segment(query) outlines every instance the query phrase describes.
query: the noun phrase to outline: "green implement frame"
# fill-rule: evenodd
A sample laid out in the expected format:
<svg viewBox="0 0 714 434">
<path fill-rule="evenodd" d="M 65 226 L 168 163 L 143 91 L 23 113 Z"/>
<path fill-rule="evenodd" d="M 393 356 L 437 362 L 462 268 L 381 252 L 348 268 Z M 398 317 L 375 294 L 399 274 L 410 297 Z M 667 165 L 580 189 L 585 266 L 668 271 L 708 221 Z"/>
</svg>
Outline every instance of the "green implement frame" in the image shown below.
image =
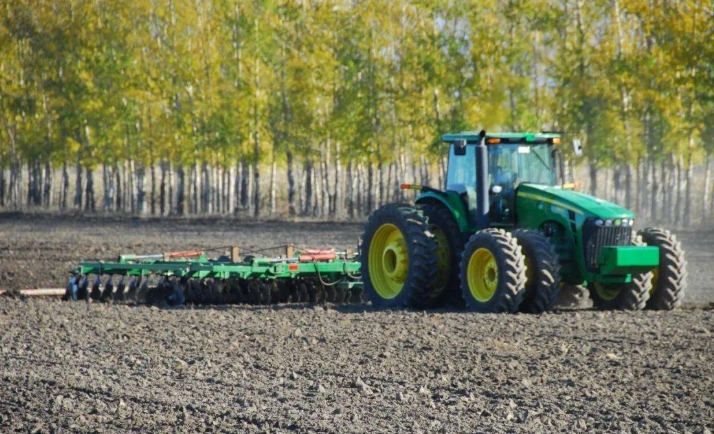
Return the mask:
<svg viewBox="0 0 714 434">
<path fill-rule="evenodd" d="M 80 262 L 78 266 L 72 270 L 73 274 L 117 275 L 136 276 L 160 275 L 166 277 L 182 277 L 200 279 L 206 278 L 225 279 L 233 278 L 244 279 L 289 279 L 299 277 L 317 277 L 324 283 L 331 283 L 343 280 L 351 287 L 361 286 L 360 276 L 360 261 L 351 259 L 339 258 L 328 261 L 300 261 L 300 257 L 290 258 L 254 258 L 248 261 L 235 263 L 230 261 L 210 260 L 204 255 L 193 259 L 170 260 L 154 259 L 150 255 L 146 256 L 122 255 L 117 262 L 95 261 Z"/>
</svg>

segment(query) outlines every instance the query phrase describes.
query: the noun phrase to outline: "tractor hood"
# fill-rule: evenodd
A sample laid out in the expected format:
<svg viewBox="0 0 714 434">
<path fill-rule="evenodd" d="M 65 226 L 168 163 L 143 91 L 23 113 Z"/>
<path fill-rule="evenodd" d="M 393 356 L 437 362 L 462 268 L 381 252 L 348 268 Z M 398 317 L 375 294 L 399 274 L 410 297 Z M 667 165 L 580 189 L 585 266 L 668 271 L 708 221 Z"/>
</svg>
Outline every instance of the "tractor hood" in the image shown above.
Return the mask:
<svg viewBox="0 0 714 434">
<path fill-rule="evenodd" d="M 542 202 L 561 207 L 587 217 L 614 218 L 634 218 L 634 213 L 613 203 L 582 193 L 560 187 L 531 184 L 526 183 L 518 187 L 517 192 L 517 200 L 528 199 L 538 202 Z"/>
</svg>

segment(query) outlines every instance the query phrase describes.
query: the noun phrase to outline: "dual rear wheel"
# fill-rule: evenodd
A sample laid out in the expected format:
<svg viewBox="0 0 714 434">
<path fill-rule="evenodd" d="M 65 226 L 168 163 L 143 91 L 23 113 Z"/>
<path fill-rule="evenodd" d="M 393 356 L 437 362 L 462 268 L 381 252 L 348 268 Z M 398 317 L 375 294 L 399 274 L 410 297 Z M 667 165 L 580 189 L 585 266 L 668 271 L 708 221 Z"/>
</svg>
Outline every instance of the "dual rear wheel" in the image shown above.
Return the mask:
<svg viewBox="0 0 714 434">
<path fill-rule="evenodd" d="M 471 310 L 482 312 L 515 312 L 519 310 L 536 313 L 550 310 L 557 300 L 560 284 L 558 260 L 553 248 L 545 237 L 537 231 L 517 230 L 512 234 L 500 229 L 487 229 L 476 233 L 464 244 L 457 226 L 451 215 L 439 207 L 426 205 L 417 209 L 407 205 L 392 204 L 379 209 L 369 218 L 362 241 L 361 252 L 364 292 L 376 307 L 409 307 L 423 308 L 436 307 L 448 300 L 452 304 L 464 304 Z"/>
</svg>

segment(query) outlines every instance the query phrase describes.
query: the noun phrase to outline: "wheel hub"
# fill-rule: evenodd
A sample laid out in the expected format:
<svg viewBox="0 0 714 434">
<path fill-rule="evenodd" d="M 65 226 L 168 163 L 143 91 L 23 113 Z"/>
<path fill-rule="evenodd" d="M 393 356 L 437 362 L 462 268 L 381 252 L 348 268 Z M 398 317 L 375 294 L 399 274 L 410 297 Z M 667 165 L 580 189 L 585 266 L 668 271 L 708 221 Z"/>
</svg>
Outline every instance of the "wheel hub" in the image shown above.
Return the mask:
<svg viewBox="0 0 714 434">
<path fill-rule="evenodd" d="M 396 240 L 389 243 L 384 249 L 382 257 L 382 264 L 385 274 L 391 281 L 403 283 L 406 279 L 407 273 L 407 255 L 406 250 L 402 243 Z"/>
<path fill-rule="evenodd" d="M 408 277 L 409 257 L 406 241 L 402 233 L 395 225 L 387 223 L 377 229 L 370 243 L 368 253 L 369 273 L 375 290 L 383 299 L 393 299 L 399 295 Z"/>
<path fill-rule="evenodd" d="M 485 248 L 480 248 L 474 252 L 469 261 L 467 276 L 469 289 L 473 297 L 477 300 L 483 302 L 490 300 L 495 293 L 498 286 L 498 266 L 495 258 L 491 252 Z"/>
</svg>

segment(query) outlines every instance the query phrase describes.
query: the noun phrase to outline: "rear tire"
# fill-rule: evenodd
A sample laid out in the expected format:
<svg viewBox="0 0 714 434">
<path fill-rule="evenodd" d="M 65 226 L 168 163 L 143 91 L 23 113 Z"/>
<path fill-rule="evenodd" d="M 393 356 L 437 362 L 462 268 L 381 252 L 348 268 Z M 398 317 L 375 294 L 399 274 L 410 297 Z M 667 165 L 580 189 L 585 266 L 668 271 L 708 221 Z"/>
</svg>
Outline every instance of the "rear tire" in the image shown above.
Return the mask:
<svg viewBox="0 0 714 434">
<path fill-rule="evenodd" d="M 659 255 L 660 265 L 653 271 L 652 286 L 646 308 L 654 310 L 671 310 L 680 306 L 685 294 L 687 273 L 685 256 L 680 243 L 670 231 L 659 228 L 647 228 L 638 232 L 642 239 L 647 245 L 659 247 L 660 251 Z"/>
<path fill-rule="evenodd" d="M 475 233 L 466 244 L 460 266 L 460 275 L 462 294 L 468 309 L 479 312 L 489 313 L 506 312 L 517 312 L 525 294 L 526 275 L 525 258 L 515 238 L 509 233 L 501 229 L 485 229 Z"/>
<path fill-rule="evenodd" d="M 428 218 L 429 230 L 433 233 L 437 248 L 437 261 L 438 268 L 435 289 L 435 297 L 429 307 L 439 307 L 445 303 L 460 304 L 463 308 L 463 300 L 461 296 L 459 265 L 464 247 L 464 238 L 451 212 L 443 206 L 432 204 L 427 204 L 420 207 L 424 214 Z"/>
<path fill-rule="evenodd" d="M 526 274 L 525 297 L 519 309 L 524 312 L 536 314 L 551 310 L 558 300 L 560 292 L 560 266 L 558 257 L 554 247 L 542 233 L 534 230 L 519 229 L 512 232 L 522 250 L 525 257 Z"/>
<path fill-rule="evenodd" d="M 374 306 L 380 308 L 409 307 L 424 308 L 429 306 L 438 294 L 435 290 L 437 265 L 436 246 L 433 236 L 428 230 L 427 220 L 422 212 L 408 205 L 390 204 L 377 209 L 370 217 L 363 234 L 361 248 L 361 266 L 364 290 Z"/>
</svg>

